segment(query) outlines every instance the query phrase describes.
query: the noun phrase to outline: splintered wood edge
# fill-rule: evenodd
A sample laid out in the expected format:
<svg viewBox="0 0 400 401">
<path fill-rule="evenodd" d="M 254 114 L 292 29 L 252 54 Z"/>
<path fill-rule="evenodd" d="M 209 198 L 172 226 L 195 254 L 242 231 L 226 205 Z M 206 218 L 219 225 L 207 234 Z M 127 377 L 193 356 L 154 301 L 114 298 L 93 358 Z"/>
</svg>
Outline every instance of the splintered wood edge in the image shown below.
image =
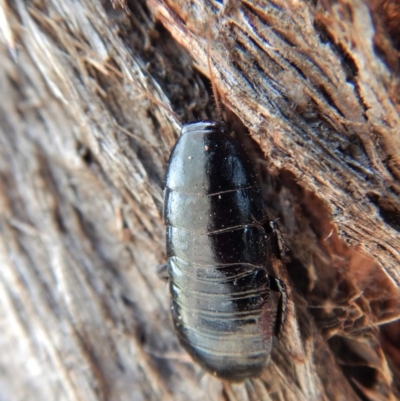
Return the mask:
<svg viewBox="0 0 400 401">
<path fill-rule="evenodd" d="M 226 106 L 232 109 L 243 121 L 266 154 L 270 164 L 277 168 L 291 171 L 297 178 L 299 183 L 322 199 L 330 209 L 339 233 L 349 245 L 358 246 L 376 259 L 396 286 L 400 288 L 400 234 L 384 221 L 376 205 L 370 199 L 374 195 L 381 199 L 392 199 L 395 206 L 399 199 L 390 189 L 399 186 L 392 174 L 396 175 L 396 169 L 390 169 L 382 163 L 382 159 L 375 148 L 379 140 L 386 151 L 390 150 L 394 167 L 398 161 L 400 117 L 386 90 L 378 86 L 379 79 L 375 79 L 368 88 L 371 71 L 363 71 L 357 85 L 363 88 L 365 96 L 371 92 L 372 103 L 377 109 L 368 112 L 370 119 L 365 119 L 363 113 L 364 105 L 350 102 L 348 108 L 352 120 L 340 115 L 336 106 L 332 108 L 320 94 L 311 85 L 303 87 L 305 99 L 313 99 L 330 123 L 333 135 L 338 132 L 338 141 L 346 143 L 351 135 L 357 136 L 360 149 L 364 149 L 367 156 L 367 167 L 354 161 L 355 168 L 351 167 L 345 158 L 340 159 L 327 141 L 318 136 L 318 132 L 296 120 L 296 110 L 291 110 L 292 121 L 275 115 L 258 94 L 242 84 L 245 76 L 222 57 L 232 51 L 226 44 L 191 28 L 195 25 L 189 14 L 179 15 L 165 1 L 149 0 L 150 10 L 180 44 L 188 50 L 203 73 L 209 75 L 207 64 L 208 56 L 212 62 L 215 82 Z M 333 58 L 334 53 L 321 43 L 321 52 L 327 56 L 326 65 L 332 64 L 332 70 L 324 70 L 336 83 L 334 98 L 340 105 L 340 99 L 344 100 L 344 106 L 353 88 L 346 82 L 340 83 L 346 76 L 339 68 L 342 60 Z M 391 75 L 379 59 L 373 58 L 370 50 L 354 55 L 361 65 L 364 54 L 373 66 L 390 84 Z M 365 35 L 367 44 L 374 33 L 366 6 L 360 3 L 361 8 L 355 15 L 370 28 Z M 244 18 L 240 9 L 231 15 L 218 18 L 221 30 L 225 25 L 234 24 L 238 18 Z M 253 41 L 255 34 L 251 29 L 253 24 L 241 24 L 241 28 Z M 259 52 L 271 53 L 270 45 L 259 42 Z M 242 37 L 241 45 L 250 51 L 250 38 L 247 43 Z M 207 55 L 207 40 L 212 40 L 211 55 Z M 300 132 L 305 132 L 312 144 L 301 139 Z M 311 18 L 310 13 L 302 10 L 304 18 Z M 294 79 L 288 85 L 303 85 Z M 204 25 L 206 21 L 196 21 L 198 26 Z M 386 125 L 385 114 L 390 122 Z M 212 18 L 210 23 L 217 23 Z"/>
</svg>

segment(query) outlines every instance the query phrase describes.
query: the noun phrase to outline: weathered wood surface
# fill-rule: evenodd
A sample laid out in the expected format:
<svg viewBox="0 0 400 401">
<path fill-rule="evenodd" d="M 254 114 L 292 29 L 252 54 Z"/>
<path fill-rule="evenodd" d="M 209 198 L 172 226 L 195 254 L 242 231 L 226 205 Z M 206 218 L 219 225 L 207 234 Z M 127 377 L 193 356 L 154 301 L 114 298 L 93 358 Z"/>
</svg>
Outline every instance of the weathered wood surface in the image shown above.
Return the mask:
<svg viewBox="0 0 400 401">
<path fill-rule="evenodd" d="M 109 2 L 42 0 L 31 2 L 0 0 L 0 172 L 1 176 L 0 299 L 1 322 L 0 363 L 0 400 L 270 400 L 393 400 L 399 396 L 400 356 L 399 350 L 400 220 L 400 175 L 399 6 L 394 2 L 339 1 L 335 2 L 259 1 L 210 1 L 156 0 L 120 2 L 114 10 Z M 175 336 L 169 318 L 168 287 L 156 277 L 156 266 L 165 262 L 164 231 L 161 214 L 163 174 L 171 146 L 179 134 L 180 119 L 184 122 L 217 116 L 205 75 L 209 77 L 208 54 L 214 83 L 221 97 L 224 117 L 256 157 L 271 219 L 279 218 L 288 252 L 287 268 L 279 272 L 289 282 L 292 302 L 284 334 L 274 349 L 272 362 L 261 379 L 233 386 L 203 374 L 196 365 L 188 361 Z"/>
</svg>

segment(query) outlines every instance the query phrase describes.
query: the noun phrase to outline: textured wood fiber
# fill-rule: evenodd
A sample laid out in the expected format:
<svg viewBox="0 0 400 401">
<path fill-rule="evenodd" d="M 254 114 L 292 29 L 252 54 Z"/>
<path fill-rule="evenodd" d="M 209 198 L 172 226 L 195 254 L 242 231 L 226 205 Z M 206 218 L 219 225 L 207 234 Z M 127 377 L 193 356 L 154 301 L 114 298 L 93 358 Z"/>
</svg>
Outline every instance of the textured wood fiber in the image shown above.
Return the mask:
<svg viewBox="0 0 400 401">
<path fill-rule="evenodd" d="M 0 348 L 0 398 L 6 400 L 248 400 L 393 400 L 399 397 L 400 355 L 399 351 L 400 211 L 399 26 L 400 7 L 394 1 L 357 1 L 219 1 L 148 0 L 117 3 L 114 10 L 109 2 L 41 0 L 32 2 L 0 0 L 0 186 L 0 258 L 1 335 Z M 168 287 L 156 277 L 156 266 L 165 262 L 164 228 L 161 216 L 163 176 L 169 152 L 178 135 L 181 122 L 217 116 L 206 77 L 211 78 L 221 98 L 222 112 L 227 122 L 255 156 L 271 219 L 279 219 L 288 253 L 287 264 L 278 273 L 289 283 L 291 304 L 284 334 L 275 344 L 272 362 L 261 378 L 237 385 L 227 384 L 206 375 L 186 357 L 173 332 L 169 316 Z"/>
</svg>

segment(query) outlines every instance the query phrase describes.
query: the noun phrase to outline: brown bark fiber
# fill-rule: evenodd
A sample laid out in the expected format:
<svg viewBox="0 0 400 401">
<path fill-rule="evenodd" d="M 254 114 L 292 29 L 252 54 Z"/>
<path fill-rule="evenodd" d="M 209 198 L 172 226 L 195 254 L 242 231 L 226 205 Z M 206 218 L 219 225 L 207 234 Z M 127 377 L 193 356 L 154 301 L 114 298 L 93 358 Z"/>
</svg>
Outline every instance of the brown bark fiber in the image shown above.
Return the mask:
<svg viewBox="0 0 400 401">
<path fill-rule="evenodd" d="M 209 0 L 134 0 L 115 4 L 93 0 L 72 1 L 66 0 L 0 0 L 0 258 L 0 323 L 0 400 L 396 400 L 400 394 L 400 115 L 399 67 L 400 7 L 398 1 Z M 158 278 L 156 266 L 166 262 L 162 202 L 163 176 L 169 153 L 183 122 L 218 117 L 209 84 L 210 77 L 221 100 L 221 111 L 226 123 L 254 156 L 270 218 L 278 221 L 287 250 L 286 264 L 277 273 L 288 283 L 290 294 L 289 312 L 282 338 L 274 340 L 273 360 L 261 378 L 234 385 L 213 378 L 188 359 L 177 340 L 170 321 L 168 286 Z"/>
</svg>

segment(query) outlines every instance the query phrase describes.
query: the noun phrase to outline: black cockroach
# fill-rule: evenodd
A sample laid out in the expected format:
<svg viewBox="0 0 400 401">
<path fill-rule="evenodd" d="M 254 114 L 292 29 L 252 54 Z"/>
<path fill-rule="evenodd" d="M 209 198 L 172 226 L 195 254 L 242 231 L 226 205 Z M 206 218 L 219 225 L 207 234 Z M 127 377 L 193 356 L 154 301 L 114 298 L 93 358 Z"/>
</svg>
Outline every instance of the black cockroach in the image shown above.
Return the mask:
<svg viewBox="0 0 400 401">
<path fill-rule="evenodd" d="M 253 167 L 244 151 L 232 138 L 225 134 L 218 123 L 211 121 L 200 121 L 183 126 L 181 135 L 171 153 L 166 173 L 164 199 L 164 217 L 167 228 L 168 275 L 170 282 L 171 308 L 175 329 L 181 343 L 191 356 L 207 371 L 220 378 L 236 382 L 259 376 L 269 362 L 273 335 L 279 333 L 284 317 L 287 297 L 284 283 L 268 274 L 270 256 L 268 244 L 273 234 L 273 225 L 267 220 L 261 190 L 256 181 Z M 275 312 L 270 294 L 271 290 L 280 292 L 280 301 Z"/>
</svg>

